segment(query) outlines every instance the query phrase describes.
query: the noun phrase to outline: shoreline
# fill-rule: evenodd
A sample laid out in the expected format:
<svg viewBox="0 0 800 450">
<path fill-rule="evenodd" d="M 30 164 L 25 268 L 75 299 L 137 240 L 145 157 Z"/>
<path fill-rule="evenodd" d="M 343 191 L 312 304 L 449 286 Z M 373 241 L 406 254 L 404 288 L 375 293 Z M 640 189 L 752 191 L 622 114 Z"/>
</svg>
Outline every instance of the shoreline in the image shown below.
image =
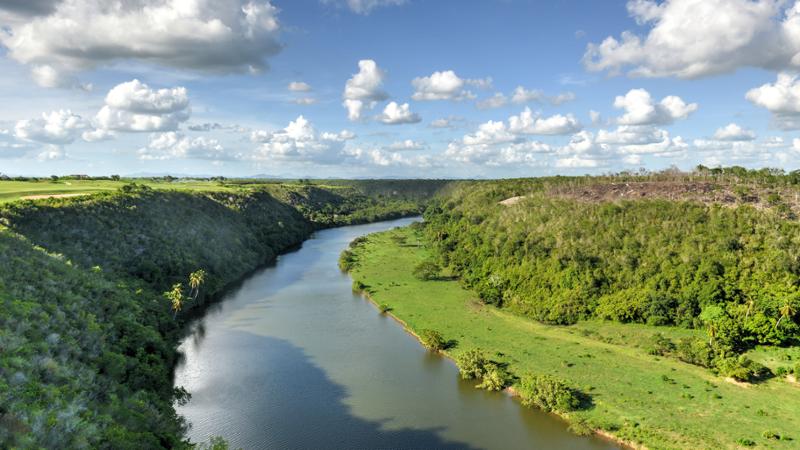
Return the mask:
<svg viewBox="0 0 800 450">
<path fill-rule="evenodd" d="M 371 296 L 369 292 L 363 289 L 353 289 L 353 292 L 357 293 L 371 304 L 378 310 L 379 314 L 386 315 L 401 325 L 404 331 L 416 339 L 420 345 L 424 348 L 422 341 L 418 334 L 404 321 L 392 313 L 391 310 L 384 312 L 380 311 L 380 304 Z M 633 450 L 648 450 L 646 446 L 627 441 L 618 437 L 612 433 L 598 428 L 593 430 L 593 435 L 609 441 L 619 445 L 626 449 Z M 553 415 L 568 424 L 574 423 L 570 420 L 568 415 L 556 412 L 539 411 Z M 503 389 L 502 393 L 516 400 L 518 395 L 512 385 Z M 437 354 L 456 364 L 455 359 L 448 353 L 441 351 L 436 351 Z M 349 275 L 352 280 L 352 276 L 349 271 L 343 271 Z"/>
</svg>

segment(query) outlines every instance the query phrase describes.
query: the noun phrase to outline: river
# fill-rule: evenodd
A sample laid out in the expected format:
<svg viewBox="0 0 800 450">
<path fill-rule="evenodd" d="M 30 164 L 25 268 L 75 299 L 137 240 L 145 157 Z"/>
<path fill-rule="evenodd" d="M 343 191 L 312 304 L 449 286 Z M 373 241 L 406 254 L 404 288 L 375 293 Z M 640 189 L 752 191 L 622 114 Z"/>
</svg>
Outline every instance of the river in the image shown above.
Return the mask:
<svg viewBox="0 0 800 450">
<path fill-rule="evenodd" d="M 399 220 L 318 231 L 297 250 L 280 256 L 274 265 L 257 271 L 210 308 L 205 316 L 195 322 L 180 348 L 186 357 L 176 369 L 175 385 L 185 387 L 192 395 L 191 401 L 177 409 L 192 425 L 188 436 L 195 442 L 204 442 L 211 436 L 224 436 L 233 448 L 256 449 L 571 449 L 612 449 L 618 446 L 598 438 L 578 437 L 568 432 L 565 423 L 550 415 L 524 408 L 504 394 L 474 389 L 475 381 L 462 381 L 452 361 L 426 351 L 392 319 L 380 314 L 371 304 L 351 291 L 351 279 L 337 268 L 338 255 L 354 237 L 411 223 L 414 219 Z"/>
</svg>

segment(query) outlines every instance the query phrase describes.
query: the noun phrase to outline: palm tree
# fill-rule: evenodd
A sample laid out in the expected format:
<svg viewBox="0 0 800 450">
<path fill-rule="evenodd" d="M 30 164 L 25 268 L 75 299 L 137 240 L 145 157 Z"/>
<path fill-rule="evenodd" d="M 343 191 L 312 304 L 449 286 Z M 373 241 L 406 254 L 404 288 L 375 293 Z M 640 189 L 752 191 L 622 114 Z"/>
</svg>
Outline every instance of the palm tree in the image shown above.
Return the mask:
<svg viewBox="0 0 800 450">
<path fill-rule="evenodd" d="M 190 295 L 194 301 L 199 294 L 199 288 L 204 282 L 206 273 L 203 269 L 199 269 L 189 275 L 189 282 L 191 289 Z"/>
<path fill-rule="evenodd" d="M 785 304 L 779 310 L 780 316 L 775 325 L 776 330 L 780 323 L 784 318 L 789 318 L 795 314 L 796 310 L 792 304 L 787 300 Z"/>
<path fill-rule="evenodd" d="M 184 301 L 183 291 L 183 287 L 181 283 L 178 283 L 173 285 L 172 289 L 169 291 L 164 293 L 165 298 L 170 300 L 173 313 L 173 319 L 175 319 L 177 314 L 181 309 Z"/>
<path fill-rule="evenodd" d="M 752 298 L 748 298 L 747 303 L 746 301 L 747 309 L 745 320 L 747 320 L 750 314 L 755 303 L 755 302 Z"/>
</svg>

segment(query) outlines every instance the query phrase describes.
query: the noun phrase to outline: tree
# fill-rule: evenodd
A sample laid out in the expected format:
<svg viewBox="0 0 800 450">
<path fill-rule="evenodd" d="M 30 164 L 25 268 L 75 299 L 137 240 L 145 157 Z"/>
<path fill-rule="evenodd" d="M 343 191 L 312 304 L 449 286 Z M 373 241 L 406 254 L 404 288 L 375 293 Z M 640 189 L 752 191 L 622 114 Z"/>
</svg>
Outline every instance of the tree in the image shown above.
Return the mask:
<svg viewBox="0 0 800 450">
<path fill-rule="evenodd" d="M 785 318 L 790 318 L 796 314 L 796 310 L 788 299 L 785 304 L 779 309 L 780 316 L 775 325 L 775 329 L 777 329 L 781 321 Z"/>
<path fill-rule="evenodd" d="M 203 284 L 205 280 L 206 273 L 203 269 L 199 269 L 189 275 L 189 282 L 191 289 L 190 295 L 194 301 L 199 294 L 199 287 Z"/>
<path fill-rule="evenodd" d="M 413 275 L 417 278 L 423 281 L 428 281 L 437 279 L 439 276 L 441 271 L 441 267 L 437 264 L 433 262 L 429 261 L 423 261 L 415 267 L 413 271 Z"/>
<path fill-rule="evenodd" d="M 445 349 L 447 345 L 446 341 L 441 334 L 437 331 L 429 329 L 425 329 L 420 332 L 420 339 L 426 348 L 431 351 L 440 351 Z"/>
<path fill-rule="evenodd" d="M 170 301 L 173 312 L 173 319 L 176 318 L 177 313 L 182 309 L 182 305 L 185 300 L 183 293 L 183 287 L 181 283 L 176 283 L 178 284 L 174 284 L 171 290 L 164 293 L 165 298 L 166 298 Z"/>
</svg>

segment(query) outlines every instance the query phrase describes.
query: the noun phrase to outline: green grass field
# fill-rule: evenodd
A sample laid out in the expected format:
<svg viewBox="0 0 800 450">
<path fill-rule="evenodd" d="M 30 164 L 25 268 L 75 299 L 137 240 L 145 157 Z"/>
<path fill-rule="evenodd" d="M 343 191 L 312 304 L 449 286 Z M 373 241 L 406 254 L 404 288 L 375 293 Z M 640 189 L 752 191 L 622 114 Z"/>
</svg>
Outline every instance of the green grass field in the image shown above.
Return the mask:
<svg viewBox="0 0 800 450">
<path fill-rule="evenodd" d="M 742 386 L 727 382 L 706 369 L 668 358 L 652 356 L 645 349 L 652 335 L 660 333 L 673 339 L 699 334 L 703 331 L 602 322 L 585 322 L 563 327 L 544 325 L 480 303 L 472 293 L 460 287 L 457 281 L 420 281 L 412 276 L 413 267 L 430 256 L 426 248 L 416 245 L 419 239 L 409 227 L 369 236 L 367 243 L 356 250 L 358 261 L 351 273 L 355 281 L 365 284 L 373 301 L 391 308 L 390 313 L 412 330 L 433 329 L 458 342 L 449 352 L 452 356 L 473 348 L 481 348 L 494 359 L 508 363 L 510 371 L 518 375 L 526 373 L 553 374 L 592 396 L 593 406 L 586 410 L 571 413 L 569 420 L 584 420 L 593 427 L 605 430 L 623 440 L 640 444 L 652 449 L 701 449 L 746 448 L 749 440 L 758 448 L 783 449 L 800 448 L 800 386 L 775 378 L 757 385 Z M 761 349 L 753 355 L 767 364 L 787 351 L 800 357 L 796 349 Z M 409 244 L 402 244 L 391 235 L 403 235 Z M 773 433 L 783 438 L 765 437 Z"/>
<path fill-rule="evenodd" d="M 146 185 L 156 189 L 198 190 L 213 191 L 231 189 L 215 182 L 195 180 L 188 181 L 180 180 L 173 182 L 162 182 L 145 179 L 123 179 L 119 181 L 105 180 L 63 180 L 53 181 L 49 180 L 31 181 L 0 181 L 0 203 L 6 203 L 30 196 L 73 194 L 89 194 L 99 192 L 116 190 L 126 184 L 133 182 Z"/>
</svg>

